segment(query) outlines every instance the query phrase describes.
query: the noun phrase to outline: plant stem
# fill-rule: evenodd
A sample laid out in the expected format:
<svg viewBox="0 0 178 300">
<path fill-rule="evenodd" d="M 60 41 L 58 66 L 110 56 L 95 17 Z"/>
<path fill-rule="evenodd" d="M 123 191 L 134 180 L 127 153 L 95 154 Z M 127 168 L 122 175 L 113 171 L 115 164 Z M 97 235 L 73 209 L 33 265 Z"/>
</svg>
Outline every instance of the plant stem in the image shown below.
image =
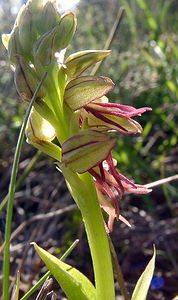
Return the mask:
<svg viewBox="0 0 178 300">
<path fill-rule="evenodd" d="M 95 278 L 96 290 L 97 295 L 96 300 L 115 300 L 114 280 L 113 275 L 113 271 L 111 257 L 107 235 L 104 224 L 103 216 L 102 215 L 97 196 L 93 180 L 89 173 L 85 173 L 79 176 L 77 174 L 65 172 L 65 170 L 62 170 L 67 181 L 67 185 L 81 212 L 85 227 L 87 235 L 92 258 Z"/>
<path fill-rule="evenodd" d="M 24 121 L 21 128 L 18 139 L 15 153 L 13 163 L 10 182 L 9 189 L 8 199 L 7 210 L 6 220 L 5 241 L 4 259 L 3 270 L 3 300 L 9 300 L 9 284 L 10 264 L 10 241 L 11 229 L 12 221 L 13 205 L 15 190 L 15 186 L 17 174 L 19 163 L 22 146 L 24 138 L 25 130 L 29 114 L 30 114 L 31 109 L 39 91 L 39 90 L 43 83 L 47 75 L 46 73 L 45 73 L 40 82 L 32 98 L 28 108 L 25 115 Z"/>
</svg>

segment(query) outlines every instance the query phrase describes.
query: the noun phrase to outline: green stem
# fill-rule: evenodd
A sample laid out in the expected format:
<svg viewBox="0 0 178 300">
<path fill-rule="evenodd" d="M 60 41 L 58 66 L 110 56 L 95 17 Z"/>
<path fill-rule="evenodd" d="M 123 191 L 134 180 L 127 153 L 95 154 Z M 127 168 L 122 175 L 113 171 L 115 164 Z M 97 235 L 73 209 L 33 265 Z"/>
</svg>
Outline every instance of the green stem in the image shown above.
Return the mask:
<svg viewBox="0 0 178 300">
<path fill-rule="evenodd" d="M 47 75 L 46 73 L 45 73 L 38 86 L 32 98 L 28 108 L 25 115 L 24 121 L 21 128 L 19 136 L 15 153 L 13 163 L 10 182 L 9 189 L 8 199 L 7 210 L 6 220 L 5 241 L 4 259 L 3 270 L 3 300 L 9 300 L 9 284 L 10 264 L 10 241 L 11 229 L 12 221 L 13 205 L 15 190 L 15 185 L 17 174 L 19 163 L 22 146 L 23 143 L 25 130 L 29 114 L 30 114 L 31 109 L 39 91 L 39 90 L 43 83 Z"/>
<path fill-rule="evenodd" d="M 97 295 L 96 300 L 114 300 L 115 298 L 114 284 L 113 271 L 111 259 L 111 255 L 108 240 L 107 235 L 104 224 L 103 218 L 99 204 L 97 195 L 93 180 L 89 173 L 85 173 L 79 176 L 71 171 L 63 169 L 63 173 L 67 181 L 67 185 L 81 212 L 85 227 L 87 235 L 92 258 L 95 278 L 96 290 Z"/>
</svg>

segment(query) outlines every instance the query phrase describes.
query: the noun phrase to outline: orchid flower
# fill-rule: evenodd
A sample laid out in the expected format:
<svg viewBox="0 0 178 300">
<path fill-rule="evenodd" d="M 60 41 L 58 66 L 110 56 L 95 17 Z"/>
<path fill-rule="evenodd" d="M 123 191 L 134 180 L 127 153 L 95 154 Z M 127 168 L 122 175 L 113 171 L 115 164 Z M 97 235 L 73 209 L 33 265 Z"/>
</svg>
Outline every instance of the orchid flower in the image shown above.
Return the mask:
<svg viewBox="0 0 178 300">
<path fill-rule="evenodd" d="M 115 219 L 120 220 L 130 226 L 129 222 L 120 214 L 119 201 L 125 193 L 133 193 L 144 194 L 150 191 L 143 186 L 136 184 L 121 173 L 116 167 L 117 163 L 112 156 L 112 152 L 119 134 L 139 134 L 143 131 L 141 125 L 132 118 L 152 109 L 145 107 L 137 109 L 131 106 L 126 106 L 119 103 L 110 103 L 106 95 L 113 90 L 115 85 L 110 78 L 102 76 L 87 76 L 83 74 L 86 69 L 110 55 L 112 51 L 100 50 L 86 50 L 77 52 L 66 57 L 68 47 L 76 29 L 76 16 L 70 12 L 62 15 L 58 12 L 56 1 L 29 0 L 26 5 L 22 6 L 11 33 L 3 35 L 3 42 L 8 51 L 9 58 L 13 69 L 16 88 L 21 98 L 28 103 L 32 97 L 43 74 L 47 71 L 47 77 L 38 94 L 29 118 L 26 130 L 27 142 L 55 159 L 60 170 L 63 174 L 70 192 L 79 207 L 85 225 L 92 256 L 95 278 L 96 297 L 91 299 L 102 300 L 115 299 L 113 274 L 110 251 L 106 232 L 112 231 Z M 103 217 L 101 213 L 100 206 L 109 214 L 108 223 L 105 227 Z"/>
</svg>

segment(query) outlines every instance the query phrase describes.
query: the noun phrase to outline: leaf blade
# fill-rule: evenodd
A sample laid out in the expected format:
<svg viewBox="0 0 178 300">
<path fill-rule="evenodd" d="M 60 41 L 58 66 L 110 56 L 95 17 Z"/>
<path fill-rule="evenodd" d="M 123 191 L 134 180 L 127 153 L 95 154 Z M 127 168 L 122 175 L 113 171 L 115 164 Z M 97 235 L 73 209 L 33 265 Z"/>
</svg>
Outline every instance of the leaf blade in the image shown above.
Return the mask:
<svg viewBox="0 0 178 300">
<path fill-rule="evenodd" d="M 68 300 L 96 300 L 96 294 L 95 289 L 91 282 L 81 273 L 76 269 L 71 266 L 70 265 L 63 262 L 54 256 L 38 246 L 36 243 L 33 243 L 36 251 L 50 271 L 55 278 L 61 286 L 68 298 Z"/>
<path fill-rule="evenodd" d="M 155 246 L 154 245 L 154 250 L 153 255 L 151 259 L 146 267 L 144 271 L 141 275 L 135 287 L 131 300 L 146 300 L 146 298 L 151 281 L 151 280 L 153 276 L 155 264 L 155 260 L 156 254 Z"/>
</svg>

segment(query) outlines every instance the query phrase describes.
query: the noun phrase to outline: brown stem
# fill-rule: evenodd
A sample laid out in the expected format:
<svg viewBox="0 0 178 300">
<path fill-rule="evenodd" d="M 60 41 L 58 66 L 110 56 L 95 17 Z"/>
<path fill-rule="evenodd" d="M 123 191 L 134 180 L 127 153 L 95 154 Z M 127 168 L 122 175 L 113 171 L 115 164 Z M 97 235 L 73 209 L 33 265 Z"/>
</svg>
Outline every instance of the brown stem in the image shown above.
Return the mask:
<svg viewBox="0 0 178 300">
<path fill-rule="evenodd" d="M 110 48 L 117 31 L 121 22 L 124 12 L 125 11 L 123 7 L 120 7 L 114 23 L 112 28 L 109 34 L 105 44 L 104 46 L 104 50 L 108 50 Z M 93 75 L 97 74 L 102 65 L 104 61 L 103 59 L 102 61 L 98 62 L 94 67 L 91 72 L 91 75 Z"/>
<path fill-rule="evenodd" d="M 129 293 L 126 287 L 123 275 L 116 252 L 114 246 L 110 237 L 108 236 L 109 243 L 111 252 L 113 265 L 114 273 L 116 279 L 119 285 L 122 296 L 123 294 L 124 300 L 130 300 Z"/>
</svg>

